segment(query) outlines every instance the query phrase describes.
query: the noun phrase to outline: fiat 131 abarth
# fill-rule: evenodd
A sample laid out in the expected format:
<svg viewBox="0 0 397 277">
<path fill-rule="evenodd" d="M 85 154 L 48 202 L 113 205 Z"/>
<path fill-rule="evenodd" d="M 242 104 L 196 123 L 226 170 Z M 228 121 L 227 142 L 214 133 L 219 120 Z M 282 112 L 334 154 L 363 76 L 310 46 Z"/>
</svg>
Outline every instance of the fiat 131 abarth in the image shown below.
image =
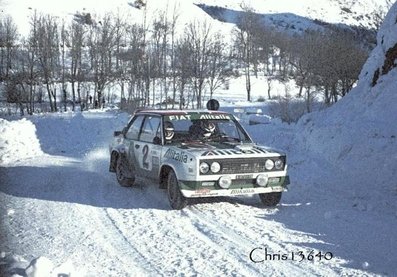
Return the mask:
<svg viewBox="0 0 397 277">
<path fill-rule="evenodd" d="M 264 205 L 268 207 L 275 206 L 279 203 L 283 192 L 289 183 L 289 178 L 287 174 L 287 163 L 285 154 L 254 143 L 248 134 L 232 114 L 216 110 L 142 110 L 134 113 L 123 130 L 114 132 L 114 138 L 110 146 L 110 165 L 109 170 L 116 173 L 118 183 L 123 186 L 131 186 L 139 179 L 158 183 L 161 189 L 166 189 L 170 206 L 174 209 L 182 209 L 188 205 L 189 199 L 201 197 L 230 196 L 257 194 Z"/>
</svg>

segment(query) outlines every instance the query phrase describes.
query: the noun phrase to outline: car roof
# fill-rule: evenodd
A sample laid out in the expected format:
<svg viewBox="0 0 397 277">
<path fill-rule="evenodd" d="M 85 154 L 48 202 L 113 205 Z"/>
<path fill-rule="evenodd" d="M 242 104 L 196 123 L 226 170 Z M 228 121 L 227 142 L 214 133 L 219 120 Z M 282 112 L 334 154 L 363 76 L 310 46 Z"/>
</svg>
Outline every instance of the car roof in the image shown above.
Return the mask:
<svg viewBox="0 0 397 277">
<path fill-rule="evenodd" d="M 169 110 L 163 110 L 149 109 L 145 109 L 143 110 L 139 110 L 134 113 L 137 114 L 149 114 L 168 115 L 179 115 L 198 114 L 222 114 L 229 115 L 229 113 L 223 111 L 205 110 L 175 110 L 177 109 Z"/>
</svg>

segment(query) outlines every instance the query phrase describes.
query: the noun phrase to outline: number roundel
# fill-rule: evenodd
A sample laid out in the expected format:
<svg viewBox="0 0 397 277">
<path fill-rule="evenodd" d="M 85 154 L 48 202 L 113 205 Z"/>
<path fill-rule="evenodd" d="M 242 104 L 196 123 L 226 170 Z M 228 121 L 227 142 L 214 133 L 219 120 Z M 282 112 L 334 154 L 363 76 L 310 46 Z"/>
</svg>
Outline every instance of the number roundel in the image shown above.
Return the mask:
<svg viewBox="0 0 397 277">
<path fill-rule="evenodd" d="M 143 168 L 148 169 L 149 167 L 148 157 L 149 149 L 148 145 L 145 145 L 142 150 L 143 156 L 143 164 L 142 162 Z"/>
</svg>

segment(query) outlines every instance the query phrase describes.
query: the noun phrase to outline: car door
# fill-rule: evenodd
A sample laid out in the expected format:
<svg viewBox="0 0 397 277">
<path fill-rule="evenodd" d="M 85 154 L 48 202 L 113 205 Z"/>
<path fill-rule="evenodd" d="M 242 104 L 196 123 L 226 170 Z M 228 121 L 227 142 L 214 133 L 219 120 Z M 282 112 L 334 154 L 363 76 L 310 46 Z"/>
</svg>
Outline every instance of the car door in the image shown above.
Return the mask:
<svg viewBox="0 0 397 277">
<path fill-rule="evenodd" d="M 144 120 L 139 135 L 138 141 L 134 142 L 134 150 L 136 162 L 138 166 L 137 171 L 138 175 L 146 178 L 157 179 L 160 166 L 161 144 L 161 129 L 160 127 L 161 117 L 156 115 L 147 115 Z"/>
<path fill-rule="evenodd" d="M 138 173 L 137 170 L 139 168 L 137 158 L 136 160 L 135 147 L 134 145 L 137 143 L 141 129 L 144 119 L 144 115 L 137 115 L 132 121 L 129 125 L 129 126 L 125 135 L 124 143 L 127 150 L 126 155 L 129 163 L 134 170 L 136 175 Z"/>
</svg>

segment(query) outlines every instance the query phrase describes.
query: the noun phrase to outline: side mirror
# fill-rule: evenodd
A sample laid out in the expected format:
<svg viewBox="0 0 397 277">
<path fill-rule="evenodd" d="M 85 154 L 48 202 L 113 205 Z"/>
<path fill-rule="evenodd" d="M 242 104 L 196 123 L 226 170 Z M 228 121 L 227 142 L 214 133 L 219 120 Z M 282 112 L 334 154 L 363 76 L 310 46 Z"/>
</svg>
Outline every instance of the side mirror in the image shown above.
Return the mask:
<svg viewBox="0 0 397 277">
<path fill-rule="evenodd" d="M 162 142 L 160 137 L 156 136 L 155 138 L 154 136 L 153 143 L 153 144 L 160 145 L 161 145 Z"/>
<path fill-rule="evenodd" d="M 122 134 L 122 131 L 114 131 L 114 137 L 116 137 Z"/>
<path fill-rule="evenodd" d="M 124 137 L 127 131 L 127 127 L 124 127 L 122 131 L 114 131 L 114 135 L 115 137 L 118 136 L 123 135 Z"/>
</svg>

